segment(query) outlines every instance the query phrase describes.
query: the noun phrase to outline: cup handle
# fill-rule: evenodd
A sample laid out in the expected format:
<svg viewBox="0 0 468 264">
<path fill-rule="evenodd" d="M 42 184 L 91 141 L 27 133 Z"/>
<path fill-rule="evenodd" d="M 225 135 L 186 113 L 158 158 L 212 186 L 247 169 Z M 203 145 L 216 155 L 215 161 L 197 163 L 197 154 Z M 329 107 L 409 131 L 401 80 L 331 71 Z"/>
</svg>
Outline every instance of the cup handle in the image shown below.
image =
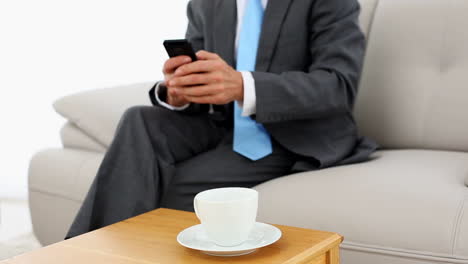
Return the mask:
<svg viewBox="0 0 468 264">
<path fill-rule="evenodd" d="M 201 220 L 198 212 L 198 205 L 196 197 L 195 197 L 193 202 L 194 208 L 195 213 L 198 219 Z"/>
</svg>

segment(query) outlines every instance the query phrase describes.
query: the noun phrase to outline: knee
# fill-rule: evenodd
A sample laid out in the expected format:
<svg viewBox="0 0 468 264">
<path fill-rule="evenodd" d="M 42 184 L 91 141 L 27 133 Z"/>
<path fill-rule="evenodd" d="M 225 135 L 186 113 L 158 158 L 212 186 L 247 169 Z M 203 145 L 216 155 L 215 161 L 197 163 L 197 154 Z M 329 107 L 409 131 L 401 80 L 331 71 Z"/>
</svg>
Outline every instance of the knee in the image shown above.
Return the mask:
<svg viewBox="0 0 468 264">
<path fill-rule="evenodd" d="M 133 106 L 126 109 L 121 118 L 121 120 L 129 119 L 133 119 L 137 116 L 141 116 L 141 113 L 145 110 L 143 109 L 150 107 L 148 106 Z"/>
<path fill-rule="evenodd" d="M 151 126 L 152 131 L 153 130 L 160 126 L 158 125 L 164 122 L 164 120 L 170 120 L 172 115 L 174 115 L 173 111 L 161 107 L 149 106 L 132 106 L 126 110 L 122 116 L 119 124 L 119 128 L 126 127 L 138 127 L 142 125 Z"/>
<path fill-rule="evenodd" d="M 125 111 L 121 117 L 118 125 L 117 130 L 119 130 L 123 128 L 124 127 L 132 126 L 136 122 L 140 122 L 142 119 L 142 115 L 143 109 L 147 108 L 149 106 L 133 106 L 125 110 Z"/>
<path fill-rule="evenodd" d="M 136 120 L 141 120 L 148 116 L 148 113 L 157 114 L 159 111 L 159 107 L 147 106 L 133 106 L 129 108 L 128 108 L 123 114 L 120 120 L 120 123 L 126 123 L 130 122 L 131 123 L 135 121 Z"/>
</svg>

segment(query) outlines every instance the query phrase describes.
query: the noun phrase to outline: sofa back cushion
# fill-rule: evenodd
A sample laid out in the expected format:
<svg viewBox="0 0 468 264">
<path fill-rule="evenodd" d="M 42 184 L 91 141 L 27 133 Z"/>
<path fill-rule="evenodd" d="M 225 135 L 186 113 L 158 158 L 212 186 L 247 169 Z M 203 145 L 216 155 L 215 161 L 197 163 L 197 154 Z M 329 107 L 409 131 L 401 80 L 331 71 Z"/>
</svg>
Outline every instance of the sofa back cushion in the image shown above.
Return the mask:
<svg viewBox="0 0 468 264">
<path fill-rule="evenodd" d="M 368 44 L 364 68 L 358 97 L 355 107 L 355 114 L 361 133 L 375 139 L 385 148 L 419 148 L 468 151 L 468 1 L 462 0 L 380 0 L 377 5 L 368 37 Z"/>
<path fill-rule="evenodd" d="M 91 140 L 105 148 L 109 146 L 113 139 L 119 121 L 125 110 L 132 106 L 139 105 L 151 105 L 148 94 L 149 91 L 155 82 L 138 83 L 110 88 L 90 90 L 66 96 L 58 100 L 53 104 L 56 111 L 70 122 L 74 126 L 80 130 L 73 132 L 78 133 L 86 133 L 79 136 L 88 138 L 87 143 Z M 62 142 L 65 147 L 72 147 L 85 149 L 89 149 L 90 144 L 83 144 L 83 140 L 77 141 L 73 138 L 73 144 L 70 144 L 70 134 L 62 138 Z M 93 149 L 98 149 L 95 144 Z"/>
</svg>

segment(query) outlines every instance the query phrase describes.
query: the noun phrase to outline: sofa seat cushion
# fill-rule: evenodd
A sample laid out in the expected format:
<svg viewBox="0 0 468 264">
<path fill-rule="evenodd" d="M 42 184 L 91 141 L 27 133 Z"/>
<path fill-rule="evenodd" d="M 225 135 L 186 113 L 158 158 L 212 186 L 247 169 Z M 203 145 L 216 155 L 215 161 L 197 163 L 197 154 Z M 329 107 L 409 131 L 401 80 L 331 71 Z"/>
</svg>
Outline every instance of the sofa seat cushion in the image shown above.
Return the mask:
<svg viewBox="0 0 468 264">
<path fill-rule="evenodd" d="M 255 187 L 260 193 L 259 220 L 262 221 L 337 232 L 345 236 L 344 246 L 373 250 L 385 250 L 391 254 L 414 254 L 428 257 L 451 258 L 468 260 L 468 188 L 463 184 L 468 171 L 468 153 L 415 150 L 378 151 L 373 160 L 366 163 L 357 164 L 298 174 L 280 178 Z"/>
</svg>

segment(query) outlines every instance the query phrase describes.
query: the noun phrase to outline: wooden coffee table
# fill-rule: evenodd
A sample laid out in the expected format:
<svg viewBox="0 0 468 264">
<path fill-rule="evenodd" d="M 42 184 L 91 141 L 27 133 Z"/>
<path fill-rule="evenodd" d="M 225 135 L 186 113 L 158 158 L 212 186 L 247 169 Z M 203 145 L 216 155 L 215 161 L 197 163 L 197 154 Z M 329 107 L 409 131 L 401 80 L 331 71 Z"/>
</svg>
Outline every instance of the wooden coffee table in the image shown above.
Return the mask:
<svg viewBox="0 0 468 264">
<path fill-rule="evenodd" d="M 237 257 L 216 257 L 207 255 L 203 253 L 180 246 L 176 240 L 178 233 L 186 228 L 199 223 L 196 216 L 192 213 L 166 209 L 158 209 L 75 238 L 58 243 L 6 261 L 1 264 L 24 264 L 31 263 L 38 264 L 42 263 L 53 264 L 74 263 L 151 264 L 220 263 L 239 263 L 272 264 L 277 263 L 300 264 L 339 264 L 339 246 L 343 239 L 340 235 L 333 233 L 285 226 L 275 225 L 282 231 L 283 235 L 279 241 L 269 246 L 262 248 L 251 254 Z"/>
</svg>

